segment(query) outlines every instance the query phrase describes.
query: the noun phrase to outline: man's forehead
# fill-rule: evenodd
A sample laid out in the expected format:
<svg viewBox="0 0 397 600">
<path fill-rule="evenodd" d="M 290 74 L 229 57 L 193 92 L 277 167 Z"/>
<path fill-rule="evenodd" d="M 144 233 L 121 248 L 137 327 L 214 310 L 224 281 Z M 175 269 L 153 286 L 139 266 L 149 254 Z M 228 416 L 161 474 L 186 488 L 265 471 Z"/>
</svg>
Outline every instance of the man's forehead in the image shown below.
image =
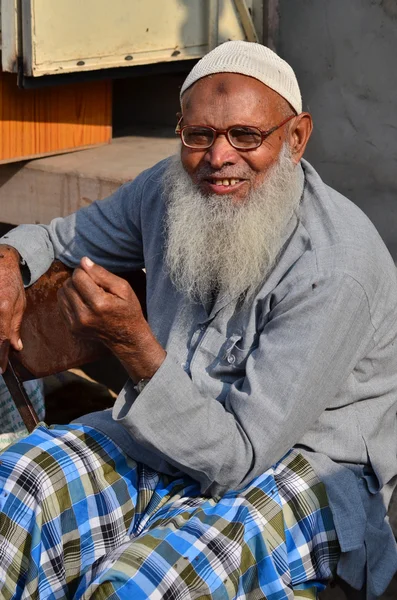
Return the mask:
<svg viewBox="0 0 397 600">
<path fill-rule="evenodd" d="M 261 109 L 267 109 L 271 110 L 283 107 L 287 104 L 284 98 L 260 81 L 252 77 L 240 74 L 232 73 L 219 73 L 206 76 L 199 80 L 186 91 L 182 97 L 182 109 L 184 113 L 192 111 L 203 111 L 210 105 L 211 101 L 221 100 L 230 96 L 240 103 L 242 109 L 246 103 L 254 105 Z"/>
</svg>

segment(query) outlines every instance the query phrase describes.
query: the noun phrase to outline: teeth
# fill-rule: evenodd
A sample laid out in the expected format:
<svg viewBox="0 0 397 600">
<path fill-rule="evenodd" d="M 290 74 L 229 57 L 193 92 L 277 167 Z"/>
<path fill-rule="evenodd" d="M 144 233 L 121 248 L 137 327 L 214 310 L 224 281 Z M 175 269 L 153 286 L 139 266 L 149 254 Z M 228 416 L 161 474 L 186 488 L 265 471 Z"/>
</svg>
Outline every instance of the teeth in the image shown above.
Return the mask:
<svg viewBox="0 0 397 600">
<path fill-rule="evenodd" d="M 219 185 L 228 186 L 232 185 L 232 186 L 238 183 L 239 183 L 240 180 L 238 179 L 224 179 L 222 180 L 215 180 L 214 184 Z"/>
</svg>

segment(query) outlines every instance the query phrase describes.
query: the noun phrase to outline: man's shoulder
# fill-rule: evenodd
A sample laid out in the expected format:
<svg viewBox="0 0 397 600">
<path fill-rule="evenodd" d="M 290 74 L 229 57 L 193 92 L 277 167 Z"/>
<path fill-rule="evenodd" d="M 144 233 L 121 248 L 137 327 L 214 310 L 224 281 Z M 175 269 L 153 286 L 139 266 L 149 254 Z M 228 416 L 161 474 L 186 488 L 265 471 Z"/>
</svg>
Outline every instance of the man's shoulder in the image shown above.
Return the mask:
<svg viewBox="0 0 397 600">
<path fill-rule="evenodd" d="M 329 278 L 347 276 L 358 284 L 367 297 L 371 305 L 376 305 L 376 300 L 381 293 L 386 306 L 392 307 L 395 314 L 397 309 L 397 272 L 392 258 L 381 237 L 372 223 L 359 207 L 334 189 L 325 184 L 310 164 L 304 161 L 302 165 L 305 173 L 305 184 L 300 213 L 300 221 L 296 234 L 299 238 L 300 256 L 291 272 L 297 279 L 314 272 L 319 277 Z"/>
<path fill-rule="evenodd" d="M 342 243 L 352 238 L 356 238 L 357 233 L 362 232 L 368 235 L 368 233 L 380 240 L 375 227 L 370 220 L 356 204 L 336 190 L 325 183 L 315 169 L 306 161 L 302 161 L 305 178 L 305 184 L 303 198 L 303 210 L 302 217 L 314 233 L 319 232 L 318 242 L 335 240 Z"/>
<path fill-rule="evenodd" d="M 340 193 L 323 182 L 321 178 L 311 165 L 305 161 L 302 165 L 305 173 L 305 185 L 302 203 L 301 219 L 309 237 L 311 247 L 318 256 L 331 257 L 347 268 L 358 268 L 360 262 L 381 264 L 383 269 L 394 267 L 392 259 L 382 239 L 375 226 L 359 207 Z"/>
</svg>

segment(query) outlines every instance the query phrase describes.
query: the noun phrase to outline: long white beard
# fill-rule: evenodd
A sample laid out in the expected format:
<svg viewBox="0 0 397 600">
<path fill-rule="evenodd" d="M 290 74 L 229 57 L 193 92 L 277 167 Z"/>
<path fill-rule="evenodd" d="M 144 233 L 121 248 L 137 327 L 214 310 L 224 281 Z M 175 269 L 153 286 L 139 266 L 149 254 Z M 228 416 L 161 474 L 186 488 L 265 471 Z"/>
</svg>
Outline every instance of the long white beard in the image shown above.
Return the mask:
<svg viewBox="0 0 397 600">
<path fill-rule="evenodd" d="M 167 205 L 166 222 L 166 262 L 173 284 L 192 300 L 206 303 L 216 294 L 248 295 L 264 281 L 275 263 L 282 246 L 287 226 L 299 204 L 302 191 L 302 181 L 296 166 L 292 161 L 289 146 L 284 145 L 277 164 L 271 168 L 264 182 L 250 193 L 244 202 L 234 202 L 231 195 L 204 195 L 197 189 L 184 169 L 179 157 L 175 157 L 168 167 L 165 177 L 165 196 Z"/>
</svg>

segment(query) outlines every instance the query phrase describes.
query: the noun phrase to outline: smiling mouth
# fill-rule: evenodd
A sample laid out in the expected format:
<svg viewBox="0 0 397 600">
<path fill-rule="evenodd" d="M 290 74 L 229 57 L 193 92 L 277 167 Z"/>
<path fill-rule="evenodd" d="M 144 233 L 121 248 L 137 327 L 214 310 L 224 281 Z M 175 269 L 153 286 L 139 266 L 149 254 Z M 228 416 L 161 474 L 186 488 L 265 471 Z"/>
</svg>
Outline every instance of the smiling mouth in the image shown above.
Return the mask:
<svg viewBox="0 0 397 600">
<path fill-rule="evenodd" d="M 235 178 L 225 178 L 223 179 L 211 179 L 207 180 L 210 184 L 218 186 L 234 186 L 246 180 Z"/>
</svg>

